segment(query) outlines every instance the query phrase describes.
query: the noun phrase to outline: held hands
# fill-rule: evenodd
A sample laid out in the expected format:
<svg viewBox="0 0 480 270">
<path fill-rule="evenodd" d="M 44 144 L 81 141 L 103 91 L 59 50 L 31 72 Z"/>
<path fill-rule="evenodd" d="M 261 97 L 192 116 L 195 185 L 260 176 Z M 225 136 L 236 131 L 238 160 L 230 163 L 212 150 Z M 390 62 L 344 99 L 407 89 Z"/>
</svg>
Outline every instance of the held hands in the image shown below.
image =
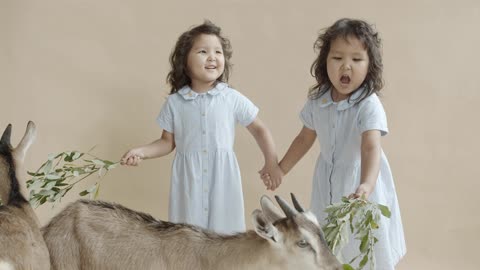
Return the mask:
<svg viewBox="0 0 480 270">
<path fill-rule="evenodd" d="M 357 187 L 356 191 L 348 196 L 348 198 L 360 198 L 365 197 L 363 198 L 368 199 L 369 195 L 373 192 L 374 188 L 375 187 L 371 185 L 366 183 L 362 183 Z"/>
<path fill-rule="evenodd" d="M 266 164 L 259 172 L 260 176 L 268 190 L 272 190 L 272 191 L 279 187 L 282 181 L 282 178 L 284 175 L 283 171 L 277 163 L 273 164 Z"/>
<path fill-rule="evenodd" d="M 126 152 L 122 157 L 120 161 L 121 166 L 122 165 L 133 166 L 138 166 L 141 161 L 145 158 L 143 151 L 137 148 L 135 148 Z"/>
</svg>

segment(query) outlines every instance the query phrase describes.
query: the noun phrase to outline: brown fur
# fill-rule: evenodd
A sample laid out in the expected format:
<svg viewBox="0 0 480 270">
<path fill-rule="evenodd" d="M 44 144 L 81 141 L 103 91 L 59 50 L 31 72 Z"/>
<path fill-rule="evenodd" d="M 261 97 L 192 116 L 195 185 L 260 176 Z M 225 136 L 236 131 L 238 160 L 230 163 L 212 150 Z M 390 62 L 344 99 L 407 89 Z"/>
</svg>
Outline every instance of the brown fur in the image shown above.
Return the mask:
<svg viewBox="0 0 480 270">
<path fill-rule="evenodd" d="M 279 231 L 276 242 L 260 232 L 250 231 L 230 236 L 220 235 L 194 226 L 160 221 L 147 214 L 131 210 L 120 205 L 98 201 L 81 200 L 71 204 L 51 220 L 49 224 L 43 228 L 44 237 L 51 254 L 52 269 L 73 270 L 86 269 L 90 270 L 131 269 L 180 270 L 195 269 L 199 270 L 242 269 L 254 270 L 267 269 L 305 269 L 341 269 L 339 264 L 324 243 L 319 227 L 300 214 L 295 217 L 275 220 L 275 226 Z M 297 240 L 310 236 L 317 251 L 297 248 Z M 254 223 L 268 231 L 263 225 L 274 225 L 261 214 Z M 300 228 L 310 232 L 307 236 L 303 235 Z"/>
<path fill-rule="evenodd" d="M 35 136 L 35 126 L 33 122 L 29 122 L 26 134 L 17 148 L 11 148 L 9 132 L 10 134 L 11 125 L 7 128 L 0 142 L 0 198 L 3 205 L 0 208 L 0 269 L 31 270 L 44 270 L 50 269 L 49 253 L 39 228 L 39 223 L 36 214 L 26 199 L 21 193 L 20 186 L 17 176 L 20 175 L 18 168 L 22 167 L 24 156 Z"/>
</svg>

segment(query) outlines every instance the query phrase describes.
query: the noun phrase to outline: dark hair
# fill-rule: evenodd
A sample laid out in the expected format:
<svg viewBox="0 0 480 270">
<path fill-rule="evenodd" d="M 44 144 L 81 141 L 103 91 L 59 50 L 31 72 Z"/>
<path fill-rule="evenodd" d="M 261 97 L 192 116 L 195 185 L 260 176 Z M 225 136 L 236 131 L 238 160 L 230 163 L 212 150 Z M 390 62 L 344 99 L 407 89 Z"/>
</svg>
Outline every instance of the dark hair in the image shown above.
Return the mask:
<svg viewBox="0 0 480 270">
<path fill-rule="evenodd" d="M 331 88 L 332 84 L 327 73 L 327 58 L 331 47 L 331 43 L 336 39 L 340 37 L 346 39 L 349 37 L 355 37 L 362 43 L 367 51 L 369 59 L 369 65 L 367 74 L 365 79 L 361 86 L 364 88 L 363 92 L 355 102 L 359 102 L 374 93 L 378 93 L 383 87 L 383 83 L 382 74 L 383 68 L 381 50 L 381 40 L 378 35 L 373 26 L 364 21 L 344 18 L 337 21 L 323 32 L 318 37 L 314 44 L 314 49 L 319 52 L 317 59 L 313 63 L 310 70 L 311 74 L 316 78 L 317 83 L 309 89 L 308 95 L 310 99 L 317 99 Z"/>
<path fill-rule="evenodd" d="M 188 74 L 187 63 L 188 55 L 196 38 L 202 34 L 213 35 L 217 36 L 222 46 L 224 57 L 225 59 L 224 72 L 218 80 L 224 82 L 228 82 L 231 68 L 230 60 L 232 53 L 230 42 L 227 38 L 223 37 L 221 32 L 221 28 L 206 19 L 203 24 L 196 26 L 185 32 L 179 37 L 173 50 L 170 56 L 171 71 L 167 74 L 167 82 L 170 84 L 171 88 L 170 94 L 174 94 L 183 87 L 190 84 L 191 80 Z"/>
</svg>

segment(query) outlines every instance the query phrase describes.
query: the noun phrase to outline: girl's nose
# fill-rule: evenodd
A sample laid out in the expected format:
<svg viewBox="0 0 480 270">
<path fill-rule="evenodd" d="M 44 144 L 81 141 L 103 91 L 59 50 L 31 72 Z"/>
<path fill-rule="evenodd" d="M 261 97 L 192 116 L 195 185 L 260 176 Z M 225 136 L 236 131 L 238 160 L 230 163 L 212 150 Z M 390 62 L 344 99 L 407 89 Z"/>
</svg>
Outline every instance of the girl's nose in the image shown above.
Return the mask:
<svg viewBox="0 0 480 270">
<path fill-rule="evenodd" d="M 215 57 L 216 56 L 210 55 L 207 59 L 207 61 L 211 62 L 216 60 Z"/>
<path fill-rule="evenodd" d="M 348 63 L 346 63 L 342 65 L 342 69 L 345 70 L 351 70 L 351 65 Z"/>
</svg>

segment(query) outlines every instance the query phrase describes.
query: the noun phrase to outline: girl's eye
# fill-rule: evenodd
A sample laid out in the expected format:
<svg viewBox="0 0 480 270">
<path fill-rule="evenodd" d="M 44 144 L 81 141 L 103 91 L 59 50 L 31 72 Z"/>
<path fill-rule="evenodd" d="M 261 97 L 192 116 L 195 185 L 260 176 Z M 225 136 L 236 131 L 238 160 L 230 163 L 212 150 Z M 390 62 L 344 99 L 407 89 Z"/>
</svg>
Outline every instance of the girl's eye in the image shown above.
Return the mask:
<svg viewBox="0 0 480 270">
<path fill-rule="evenodd" d="M 303 239 L 297 242 L 297 246 L 301 248 L 305 248 L 309 246 L 309 243 L 305 240 Z"/>
<path fill-rule="evenodd" d="M 206 51 L 204 50 L 200 50 L 199 53 L 206 53 Z"/>
<path fill-rule="evenodd" d="M 221 51 L 216 51 L 217 54 L 223 54 L 223 52 Z"/>
<path fill-rule="evenodd" d="M 333 57 L 334 60 L 341 60 L 343 58 L 339 57 Z"/>
<path fill-rule="evenodd" d="M 353 61 L 356 62 L 362 61 L 364 59 L 358 58 L 354 58 Z"/>
</svg>

